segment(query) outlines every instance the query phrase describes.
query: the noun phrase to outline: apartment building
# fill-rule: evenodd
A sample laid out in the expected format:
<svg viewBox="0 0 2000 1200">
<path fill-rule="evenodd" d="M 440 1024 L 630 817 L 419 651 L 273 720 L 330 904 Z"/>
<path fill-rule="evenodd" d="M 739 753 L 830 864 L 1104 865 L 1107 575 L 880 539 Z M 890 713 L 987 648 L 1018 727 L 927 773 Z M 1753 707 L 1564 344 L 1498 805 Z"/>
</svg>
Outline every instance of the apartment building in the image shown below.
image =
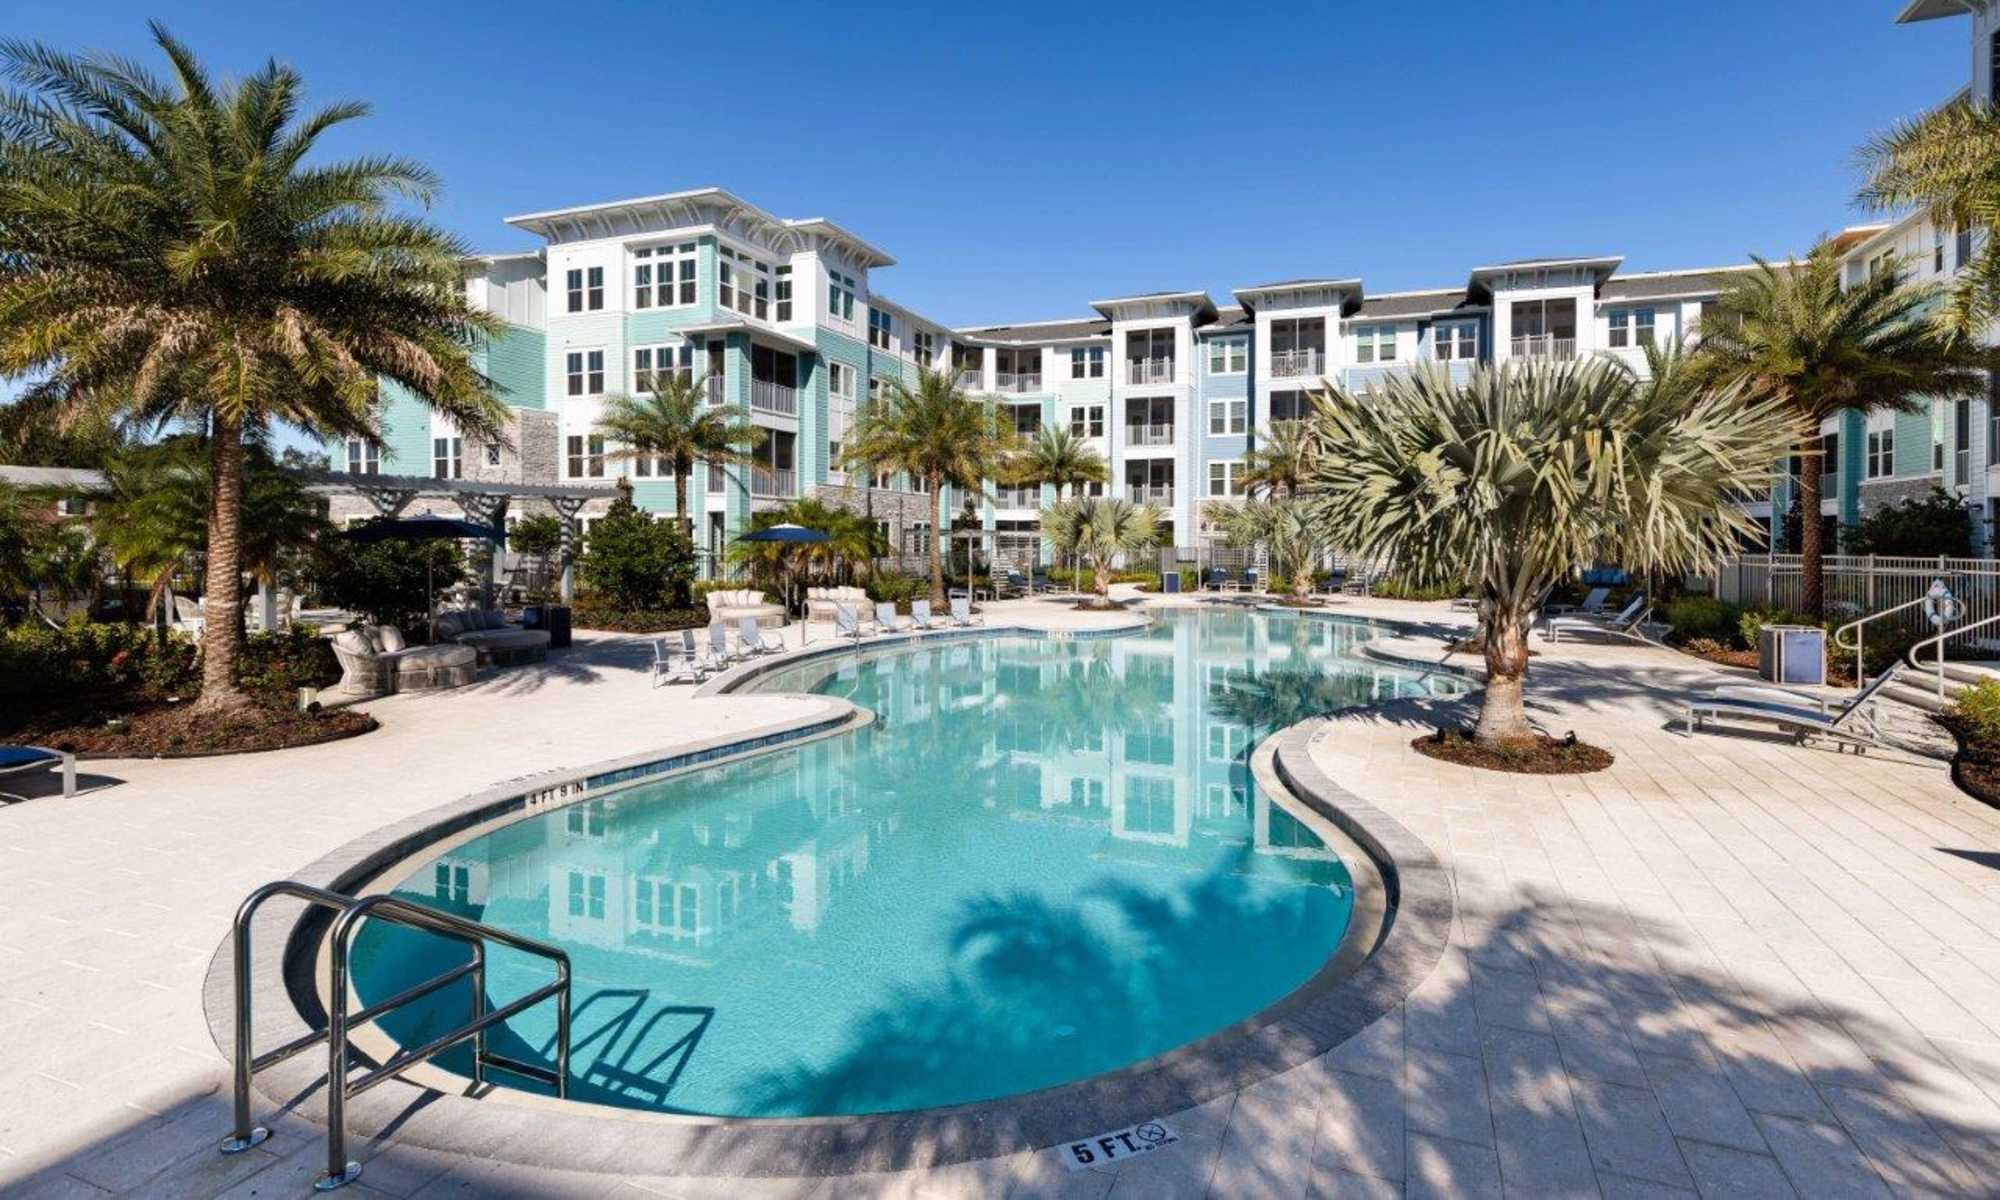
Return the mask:
<svg viewBox="0 0 2000 1200">
<path fill-rule="evenodd" d="M 539 251 L 470 259 L 465 281 L 471 303 L 503 320 L 504 331 L 478 350 L 479 361 L 514 414 L 504 443 L 476 446 L 411 398 L 385 386 L 385 447 L 332 447 L 334 462 L 352 472 L 482 478 L 529 483 L 627 481 L 642 508 L 672 511 L 674 482 L 664 462 L 615 458 L 595 426 L 607 395 L 641 392 L 658 372 L 703 379 L 712 403 L 739 405 L 766 434 L 750 469 L 697 468 L 687 500 L 702 548 L 718 553 L 757 510 L 805 495 L 873 514 L 898 550 L 921 553 L 935 534 L 925 499 L 902 477 L 850 478 L 835 462 L 862 401 L 890 380 L 913 381 L 917 367 L 951 365 L 968 391 L 998 400 L 1021 432 L 1062 424 L 1090 442 L 1110 467 L 1106 493 L 1160 506 L 1176 545 L 1203 542 L 1202 505 L 1241 495 L 1244 458 L 1272 423 L 1300 415 L 1307 391 L 1330 379 L 1358 389 L 1424 361 L 1461 375 L 1483 362 L 1613 355 L 1643 370 L 1645 346 L 1688 340 L 1736 265 L 1626 272 L 1621 254 L 1575 254 L 1497 261 L 1431 290 L 1370 292 L 1362 279 L 1331 275 L 1235 287 L 1222 303 L 1203 290 L 1162 291 L 1090 301 L 1082 315 L 951 329 L 876 292 L 875 272 L 894 266 L 892 256 L 829 220 L 780 218 L 718 187 L 523 214 L 507 222 L 542 239 Z M 1826 423 L 1823 519 L 1838 524 L 1936 484 L 1954 489 L 1985 518 L 2000 518 L 2000 488 L 1987 481 L 2000 433 L 1989 398 L 1942 401 L 1919 415 L 1853 412 Z M 1847 229 L 1839 239 L 1854 279 L 1891 264 L 1928 280 L 1957 272 L 1978 244 L 1972 231 L 1935 229 L 1920 213 L 1893 224 Z M 1008 555 L 1038 556 L 1037 516 L 1053 489 L 999 487 L 977 502 L 978 519 Z M 1971 14 L 1973 95 L 1989 98 L 2000 44 L 1996 5 L 1915 0 L 1899 21 Z M 1788 487 L 1749 506 L 1760 522 L 1781 527 Z"/>
</svg>

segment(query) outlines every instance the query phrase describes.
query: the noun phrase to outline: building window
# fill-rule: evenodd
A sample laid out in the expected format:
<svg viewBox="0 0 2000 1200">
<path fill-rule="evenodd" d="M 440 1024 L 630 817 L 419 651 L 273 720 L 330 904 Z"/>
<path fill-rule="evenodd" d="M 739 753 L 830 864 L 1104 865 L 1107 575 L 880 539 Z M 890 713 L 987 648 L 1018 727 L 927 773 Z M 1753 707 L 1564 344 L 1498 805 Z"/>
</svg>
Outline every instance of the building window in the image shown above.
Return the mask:
<svg viewBox="0 0 2000 1200">
<path fill-rule="evenodd" d="M 1092 379 L 1104 377 L 1105 363 L 1105 347 L 1077 347 L 1070 350 L 1071 379 Z"/>
<path fill-rule="evenodd" d="M 1078 437 L 1099 438 L 1105 436 L 1105 405 L 1080 405 L 1071 409 L 1071 430 L 1073 435 Z"/>
<path fill-rule="evenodd" d="M 762 320 L 769 318 L 771 286 L 771 268 L 746 252 L 741 252 L 727 246 L 718 247 L 718 302 L 720 307 Z"/>
<path fill-rule="evenodd" d="M 1870 479 L 1888 478 L 1894 474 L 1894 431 L 1893 426 L 1879 430 L 1870 431 L 1867 436 L 1866 463 L 1866 477 Z"/>
<path fill-rule="evenodd" d="M 1933 226 L 1933 274 L 1943 275 L 1946 271 L 1946 241 L 1943 226 Z"/>
<path fill-rule="evenodd" d="M 868 381 L 868 400 L 872 403 L 879 403 L 884 399 L 888 384 L 884 378 L 872 375 Z"/>
<path fill-rule="evenodd" d="M 374 475 L 380 473 L 380 447 L 360 437 L 349 437 L 346 442 L 346 460 L 348 473 Z"/>
<path fill-rule="evenodd" d="M 1247 371 L 1247 339 L 1239 337 L 1211 339 L 1209 345 L 1208 370 L 1211 375 L 1241 374 Z"/>
<path fill-rule="evenodd" d="M 856 301 L 856 284 L 852 277 L 839 272 L 829 270 L 829 315 L 838 320 L 850 323 L 854 320 L 854 312 Z"/>
<path fill-rule="evenodd" d="M 1308 406 L 1305 393 L 1294 390 L 1274 391 L 1270 394 L 1268 421 L 1295 421 L 1305 419 L 1308 414 Z"/>
<path fill-rule="evenodd" d="M 791 265 L 783 265 L 775 268 L 775 320 L 779 322 L 789 322 L 793 316 L 792 271 Z"/>
<path fill-rule="evenodd" d="M 1962 226 L 1955 231 L 1954 268 L 1963 270 L 1970 261 L 1973 253 L 1973 233 L 1970 226 Z"/>
<path fill-rule="evenodd" d="M 1361 363 L 1393 362 L 1396 358 L 1396 328 L 1392 325 L 1359 326 L 1356 331 L 1356 362 Z"/>
<path fill-rule="evenodd" d="M 839 362 L 827 362 L 828 376 L 829 396 L 836 409 L 848 411 L 852 411 L 855 399 L 855 371 L 853 367 Z"/>
<path fill-rule="evenodd" d="M 1478 329 L 1476 324 L 1468 322 L 1454 322 L 1433 326 L 1433 356 L 1437 361 L 1474 360 L 1478 355 Z"/>
<path fill-rule="evenodd" d="M 1242 434 L 1247 430 L 1247 398 L 1210 400 L 1209 405 L 1209 434 L 1214 435 Z"/>
<path fill-rule="evenodd" d="M 490 444 L 483 447 L 484 462 L 487 467 L 496 468 L 500 466 L 502 457 L 501 448 L 498 444 Z"/>
<path fill-rule="evenodd" d="M 633 306 L 638 309 L 694 304 L 696 300 L 696 243 L 687 243 L 636 248 L 633 252 Z"/>
<path fill-rule="evenodd" d="M 868 341 L 871 346 L 885 351 L 891 349 L 892 331 L 893 326 L 891 314 L 878 307 L 871 306 L 868 315 Z"/>
<path fill-rule="evenodd" d="M 581 269 L 569 269 L 565 275 L 566 311 L 574 313 L 583 311 L 584 296 L 583 273 Z"/>
<path fill-rule="evenodd" d="M 1608 345 L 1613 348 L 1640 347 L 1654 343 L 1655 311 L 1650 308 L 1636 309 L 1612 309 L 1608 315 Z"/>
<path fill-rule="evenodd" d="M 602 920 L 605 914 L 606 881 L 603 875 L 569 872 L 567 876 L 568 911 L 570 916 Z"/>
<path fill-rule="evenodd" d="M 911 336 L 914 356 L 917 362 L 927 367 L 931 365 L 935 356 L 935 348 L 934 335 L 928 331 L 914 331 Z"/>
<path fill-rule="evenodd" d="M 638 347 L 634 349 L 632 367 L 632 389 L 636 394 L 653 392 L 656 378 L 662 379 L 673 374 L 686 381 L 692 381 L 693 346 L 685 343 L 678 346 L 666 345 Z"/>
<path fill-rule="evenodd" d="M 435 437 L 433 441 L 433 477 L 440 479 L 462 479 L 462 439 L 458 437 Z"/>
<path fill-rule="evenodd" d="M 1240 496 L 1244 494 L 1244 485 L 1242 481 L 1243 463 L 1238 460 L 1213 461 L 1208 464 L 1208 495 L 1212 497 Z"/>
<path fill-rule="evenodd" d="M 604 474 L 604 440 L 602 435 L 569 435 L 567 439 L 567 464 L 569 478 L 602 478 Z"/>
<path fill-rule="evenodd" d="M 565 357 L 567 392 L 569 396 L 603 395 L 604 389 L 604 351 L 600 350 L 568 352 Z"/>
</svg>

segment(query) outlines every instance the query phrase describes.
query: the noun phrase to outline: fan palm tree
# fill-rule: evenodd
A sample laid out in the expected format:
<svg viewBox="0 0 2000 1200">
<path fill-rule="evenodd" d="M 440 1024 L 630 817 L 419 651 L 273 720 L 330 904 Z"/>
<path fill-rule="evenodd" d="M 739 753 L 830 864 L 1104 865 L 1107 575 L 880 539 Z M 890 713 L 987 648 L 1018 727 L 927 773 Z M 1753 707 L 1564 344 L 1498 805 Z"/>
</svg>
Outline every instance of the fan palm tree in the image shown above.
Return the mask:
<svg viewBox="0 0 2000 1200">
<path fill-rule="evenodd" d="M 1108 478 L 1108 469 L 1101 455 L 1085 440 L 1066 427 L 1058 425 L 1044 425 L 1038 432 L 1035 441 L 1024 450 L 1014 468 L 1016 482 L 1053 484 L 1058 502 L 1063 499 L 1067 488 L 1090 483 L 1104 483 Z"/>
<path fill-rule="evenodd" d="M 1278 421 L 1270 424 L 1268 431 L 1246 454 L 1242 473 L 1239 477 L 1249 495 L 1298 496 L 1310 473 L 1314 451 L 1310 423 L 1303 421 Z"/>
<path fill-rule="evenodd" d="M 503 410 L 470 360 L 469 348 L 498 324 L 470 309 L 460 277 L 464 247 L 423 220 L 390 211 L 397 197 L 428 203 L 438 190 L 434 175 L 415 162 L 380 156 L 307 163 L 324 134 L 367 113 L 365 105 L 344 103 L 301 114 L 302 80 L 273 61 L 238 82 L 216 82 L 188 48 L 155 23 L 151 31 L 169 66 L 165 82 L 125 58 L 72 55 L 20 40 L 0 43 L 0 66 L 17 86 L 0 104 L 0 376 L 36 378 L 30 390 L 77 423 L 115 413 L 146 426 L 186 425 L 209 434 L 208 611 L 200 707 L 213 713 L 249 703 L 233 679 L 241 601 L 244 437 L 282 423 L 323 438 L 381 439 L 379 388 L 386 379 L 427 402 L 469 436 L 498 441 Z"/>
<path fill-rule="evenodd" d="M 1294 600 L 1303 603 L 1311 598 L 1314 566 L 1333 548 L 1326 538 L 1323 525 L 1314 520 L 1307 501 L 1289 494 L 1265 499 L 1213 500 L 1204 505 L 1203 516 L 1220 534 L 1226 545 L 1240 547 L 1264 545 L 1276 575 L 1290 583 Z"/>
<path fill-rule="evenodd" d="M 1043 511 L 1043 531 L 1058 548 L 1072 553 L 1091 564 L 1094 573 L 1093 592 L 1103 604 L 1108 596 L 1111 561 L 1121 554 L 1138 552 L 1156 545 L 1160 512 L 1152 505 L 1137 505 L 1123 498 L 1080 497 L 1058 503 Z"/>
<path fill-rule="evenodd" d="M 664 372 L 651 376 L 649 389 L 638 396 L 614 395 L 605 398 L 595 429 L 617 447 L 606 456 L 618 460 L 657 458 L 667 461 L 674 483 L 676 520 L 688 529 L 688 494 L 696 461 L 722 465 L 743 465 L 752 461 L 752 451 L 764 441 L 766 431 L 750 423 L 746 410 L 739 406 L 711 406 L 706 403 L 706 382 L 681 373 Z"/>
<path fill-rule="evenodd" d="M 1686 397 L 1636 386 L 1630 375 L 1602 362 L 1531 362 L 1475 371 L 1462 387 L 1431 363 L 1390 377 L 1363 395 L 1333 384 L 1323 393 L 1314 429 L 1321 449 L 1309 482 L 1313 512 L 1328 540 L 1370 557 L 1390 559 L 1420 587 L 1472 578 L 1477 589 L 1487 680 L 1475 736 L 1483 743 L 1519 743 L 1533 738 L 1523 703 L 1529 625 L 1539 598 L 1580 564 L 1611 557 L 1638 571 L 1683 572 L 1716 562 L 1753 526 L 1732 498 L 1734 489 L 1770 478 L 1773 462 L 1802 432 L 1798 413 L 1778 399 L 1754 396 L 1742 384 Z"/>
<path fill-rule="evenodd" d="M 1795 483 L 1801 512 L 1802 604 L 1803 611 L 1817 617 L 1823 610 L 1822 471 L 1819 429 L 1823 421 L 1852 408 L 1882 408 L 1900 412 L 1921 411 L 1937 398 L 1974 393 L 1984 382 L 1978 368 L 1993 364 L 1993 352 L 1942 330 L 1930 317 L 1942 297 L 1938 286 L 1900 282 L 1898 270 L 1883 271 L 1843 287 L 1841 254 L 1824 240 L 1803 259 L 1780 266 L 1755 258 L 1755 269 L 1732 274 L 1714 307 L 1703 317 L 1695 374 L 1718 386 L 1740 385 L 1755 397 L 1779 403 L 1799 419 L 1800 437 L 1793 450 L 1803 464 Z"/>
<path fill-rule="evenodd" d="M 826 542 L 793 543 L 736 541 L 726 553 L 731 563 L 745 567 L 759 583 L 775 584 L 787 578 L 788 570 L 803 568 L 805 575 L 834 579 L 842 568 L 864 574 L 875 557 L 888 551 L 874 522 L 859 514 L 806 497 L 750 516 L 750 530 L 756 531 L 780 524 L 794 524 L 829 534 Z"/>
<path fill-rule="evenodd" d="M 1864 146 L 1860 155 L 1869 175 L 1858 200 L 1879 211 L 1923 210 L 1937 229 L 1960 232 L 1984 227 L 1989 233 L 1949 288 L 1949 301 L 1936 314 L 1944 329 L 1958 336 L 1976 338 L 2000 312 L 2000 240 L 1989 231 L 2000 228 L 2000 109 L 1961 98 L 1919 118 L 1897 124 Z"/>
<path fill-rule="evenodd" d="M 945 605 L 941 544 L 946 526 L 941 505 L 946 487 L 982 494 L 986 480 L 1001 477 L 1018 452 L 1018 438 L 995 404 L 967 397 L 952 371 L 919 366 L 915 386 L 890 380 L 881 395 L 869 397 L 860 410 L 842 448 L 842 462 L 850 469 L 897 469 L 920 481 L 929 498 L 932 536 L 928 540 L 933 605 Z"/>
</svg>

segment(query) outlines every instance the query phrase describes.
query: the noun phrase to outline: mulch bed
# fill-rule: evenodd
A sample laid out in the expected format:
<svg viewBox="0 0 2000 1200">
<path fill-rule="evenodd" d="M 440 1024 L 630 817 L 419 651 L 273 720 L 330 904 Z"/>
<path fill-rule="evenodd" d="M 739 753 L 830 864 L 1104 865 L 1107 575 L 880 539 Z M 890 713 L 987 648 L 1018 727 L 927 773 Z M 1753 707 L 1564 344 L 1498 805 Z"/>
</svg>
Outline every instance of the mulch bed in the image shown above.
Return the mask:
<svg viewBox="0 0 2000 1200">
<path fill-rule="evenodd" d="M 1952 780 L 1961 790 L 1987 804 L 2000 808 L 2000 746 L 1970 739 L 1965 723 L 1950 715 L 1942 715 L 1936 719 L 1954 735 L 1959 748 L 1952 762 Z"/>
<path fill-rule="evenodd" d="M 1685 644 L 1669 644 L 1689 656 L 1720 665 L 1755 671 L 1760 667 L 1758 651 L 1725 647 L 1702 651 Z M 1851 656 L 1829 655 L 1827 683 L 1838 686 L 1854 686 L 1853 665 Z"/>
<path fill-rule="evenodd" d="M 1534 743 L 1521 747 L 1491 747 L 1478 744 L 1464 729 L 1422 736 L 1412 740 L 1410 746 L 1425 757 L 1484 769 L 1514 773 L 1545 775 L 1588 773 L 1604 770 L 1613 764 L 1614 757 L 1609 751 L 1584 743 L 1538 735 Z"/>
<path fill-rule="evenodd" d="M 82 759 L 142 757 L 190 757 L 255 752 L 316 744 L 362 734 L 379 727 L 368 713 L 345 709 L 309 714 L 283 704 L 255 702 L 246 711 L 226 717 L 195 713 L 193 703 L 160 703 L 121 714 L 125 729 L 115 733 L 102 717 L 68 724 L 33 725 L 8 732 L 8 739 L 72 752 Z"/>
</svg>

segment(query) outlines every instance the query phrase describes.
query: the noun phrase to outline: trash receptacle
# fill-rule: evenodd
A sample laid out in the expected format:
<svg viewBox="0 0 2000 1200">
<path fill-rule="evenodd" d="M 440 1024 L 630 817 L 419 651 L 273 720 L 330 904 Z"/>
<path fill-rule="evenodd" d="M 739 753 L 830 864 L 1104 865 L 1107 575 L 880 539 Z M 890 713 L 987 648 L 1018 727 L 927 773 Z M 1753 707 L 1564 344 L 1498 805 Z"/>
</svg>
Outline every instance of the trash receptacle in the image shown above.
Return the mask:
<svg viewBox="0 0 2000 1200">
<path fill-rule="evenodd" d="M 1787 684 L 1822 685 L 1826 683 L 1826 631 L 1821 627 L 1794 625 L 1768 625 L 1760 627 L 1758 635 L 1759 676 L 1766 681 Z"/>
<path fill-rule="evenodd" d="M 1167 571 L 1162 574 L 1162 592 L 1168 594 L 1175 594 L 1181 592 L 1181 579 L 1179 571 Z"/>
<path fill-rule="evenodd" d="M 566 605 L 549 605 L 544 611 L 545 628 L 550 633 L 550 649 L 562 649 L 570 647 L 572 643 L 572 609 Z"/>
</svg>

